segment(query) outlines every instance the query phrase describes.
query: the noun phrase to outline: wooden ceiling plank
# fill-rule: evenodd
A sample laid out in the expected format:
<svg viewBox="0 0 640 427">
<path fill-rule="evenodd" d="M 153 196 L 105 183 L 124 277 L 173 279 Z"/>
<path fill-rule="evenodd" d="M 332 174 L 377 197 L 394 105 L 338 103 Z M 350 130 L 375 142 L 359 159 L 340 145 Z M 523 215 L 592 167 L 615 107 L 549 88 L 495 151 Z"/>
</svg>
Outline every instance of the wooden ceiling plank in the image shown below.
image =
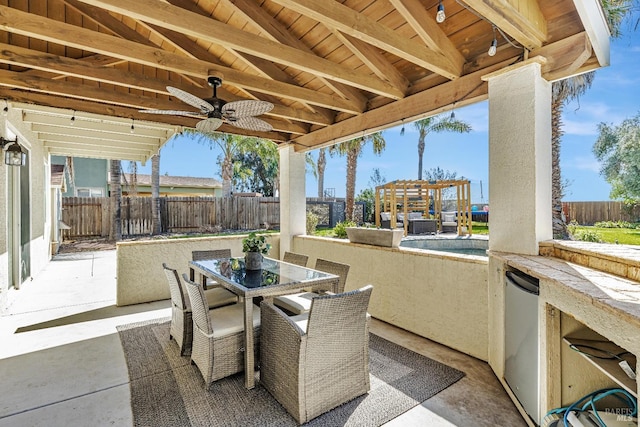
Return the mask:
<svg viewBox="0 0 640 427">
<path fill-rule="evenodd" d="M 37 91 L 69 97 L 76 97 L 93 101 L 111 103 L 129 107 L 144 109 L 154 109 L 169 110 L 176 107 L 173 101 L 146 98 L 125 93 L 121 93 L 103 90 L 99 87 L 89 88 L 84 85 L 51 80 L 30 76 L 25 76 L 20 73 L 3 70 L 0 70 L 0 85 L 5 86 Z M 304 127 L 284 121 L 274 120 L 268 120 L 277 132 L 278 131 L 301 133 L 307 132 Z"/>
<path fill-rule="evenodd" d="M 128 133 L 119 135 L 119 137 L 112 133 L 110 134 L 100 135 L 99 132 L 86 132 L 87 136 L 80 133 L 73 134 L 69 133 L 63 134 L 38 131 L 39 126 L 32 125 L 31 129 L 44 139 L 54 142 L 67 142 L 70 144 L 82 144 L 86 143 L 131 149 L 132 150 L 144 151 L 151 150 L 163 142 L 158 139 L 145 143 L 137 143 L 135 140 L 135 134 Z"/>
<path fill-rule="evenodd" d="M 65 3 L 74 10 L 90 19 L 110 32 L 113 36 L 119 36 L 131 41 L 150 46 L 158 47 L 149 40 L 134 30 L 121 21 L 117 19 L 103 9 L 92 7 L 76 0 L 64 0 Z"/>
<path fill-rule="evenodd" d="M 547 39 L 547 22 L 536 0 L 461 0 L 481 15 L 494 24 L 529 50 L 540 48 Z"/>
<path fill-rule="evenodd" d="M 258 38 L 253 34 L 240 30 L 231 26 L 197 14 L 189 12 L 160 0 L 139 0 L 135 1 L 125 0 L 80 0 L 85 3 L 179 32 L 204 40 L 223 45 L 228 48 L 244 52 L 334 80 L 394 99 L 401 99 L 404 95 L 388 83 L 371 76 L 356 72 L 352 69 L 335 63 L 307 52 L 265 39 Z"/>
<path fill-rule="evenodd" d="M 458 78 L 462 72 L 462 65 L 453 64 L 447 57 L 422 45 L 398 35 L 390 28 L 380 24 L 375 21 L 336 1 L 332 0 L 319 1 L 313 0 L 271 0 L 280 5 L 296 11 L 335 29 L 383 49 L 397 56 L 422 67 L 452 79 Z"/>
<path fill-rule="evenodd" d="M 167 52 L 116 37 L 39 17 L 0 5 L 0 29 L 14 33 L 24 34 L 53 42 L 76 47 L 129 61 L 204 78 L 214 74 L 221 77 L 229 83 L 260 92 L 347 112 L 358 113 L 363 111 L 348 100 L 292 85 L 250 75 L 225 67 Z"/>
<path fill-rule="evenodd" d="M 166 86 L 173 86 L 182 89 L 202 98 L 211 96 L 210 88 L 200 89 L 190 86 L 139 74 L 118 70 L 111 67 L 95 67 L 82 60 L 77 60 L 39 52 L 0 43 L 0 62 L 43 70 L 49 72 L 62 73 L 68 75 L 126 87 L 168 95 Z M 323 115 L 275 104 L 273 116 L 322 125 L 332 124 L 333 120 L 326 120 Z M 220 87 L 219 94 L 228 101 L 243 100 Z"/>
<path fill-rule="evenodd" d="M 117 160 L 138 161 L 144 163 L 150 159 L 152 155 L 157 153 L 157 150 L 153 153 L 147 156 L 137 155 L 130 153 L 125 153 L 121 151 L 113 152 L 101 150 L 99 147 L 84 149 L 80 147 L 74 148 L 62 148 L 54 145 L 52 146 L 47 146 L 47 151 L 52 155 L 56 155 L 78 157 L 92 158 L 112 160 Z"/>
<path fill-rule="evenodd" d="M 301 41 L 295 38 L 287 29 L 264 10 L 257 3 L 245 0 L 227 0 L 228 3 L 248 21 L 274 41 L 309 53 L 315 55 L 315 53 Z M 364 106 L 367 102 L 366 96 L 356 89 L 347 85 L 332 81 L 322 76 L 316 76 L 320 79 L 335 92 Z M 170 0 L 173 4 L 186 2 L 186 0 Z"/>
<path fill-rule="evenodd" d="M 463 55 L 458 51 L 456 47 L 446 35 L 435 20 L 434 16 L 425 8 L 423 3 L 419 0 L 390 0 L 391 3 L 426 45 L 426 46 L 450 59 L 453 63 L 462 68 L 465 62 Z"/>
<path fill-rule="evenodd" d="M 58 128 L 60 132 L 70 132 L 75 129 L 79 129 L 96 133 L 106 133 L 121 134 L 125 132 L 129 133 L 129 127 L 121 124 L 117 124 L 94 120 L 84 120 L 80 112 L 72 113 L 75 118 L 74 124 L 71 124 L 69 116 L 58 116 L 36 113 L 31 111 L 23 110 L 22 121 L 33 125 L 37 125 L 45 126 L 49 129 Z M 138 137 L 153 138 L 166 138 L 167 130 L 144 128 L 144 134 L 138 134 Z M 52 134 L 57 131 L 51 130 Z M 145 127 L 141 123 L 138 127 L 140 126 Z"/>
<path fill-rule="evenodd" d="M 383 56 L 371 45 L 353 37 L 342 33 L 338 30 L 334 30 L 334 35 L 357 56 L 367 66 L 380 78 L 389 80 L 395 86 L 406 92 L 410 82 Z"/>
</svg>

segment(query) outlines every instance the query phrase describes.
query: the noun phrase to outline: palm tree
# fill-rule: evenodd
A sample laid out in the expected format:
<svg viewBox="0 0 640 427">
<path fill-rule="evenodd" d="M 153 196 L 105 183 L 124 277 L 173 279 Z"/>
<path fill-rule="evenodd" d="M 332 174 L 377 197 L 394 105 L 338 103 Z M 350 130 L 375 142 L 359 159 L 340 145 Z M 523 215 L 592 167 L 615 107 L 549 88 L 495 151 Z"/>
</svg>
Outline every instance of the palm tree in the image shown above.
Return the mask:
<svg viewBox="0 0 640 427">
<path fill-rule="evenodd" d="M 386 146 L 386 142 L 381 132 L 375 132 L 375 133 L 360 137 L 334 145 L 329 148 L 330 155 L 336 154 L 341 156 L 346 155 L 347 159 L 346 191 L 345 210 L 346 220 L 353 221 L 354 217 L 355 186 L 357 166 L 357 161 L 361 154 L 363 148 L 368 142 L 372 143 L 374 155 L 380 155 Z"/>
<path fill-rule="evenodd" d="M 151 182 L 152 184 L 151 188 L 152 196 L 152 234 L 156 235 L 161 233 L 160 198 L 159 197 L 159 184 L 160 176 L 159 178 L 160 162 L 160 153 L 159 153 L 152 156 Z"/>
<path fill-rule="evenodd" d="M 418 120 L 413 123 L 419 133 L 418 148 L 418 180 L 422 180 L 423 172 L 423 156 L 425 148 L 425 138 L 430 132 L 437 133 L 448 131 L 450 132 L 467 133 L 471 131 L 471 126 L 465 122 L 456 119 L 452 116 L 439 115 Z"/>
<path fill-rule="evenodd" d="M 326 165 L 326 148 L 320 148 L 317 161 L 317 169 L 318 191 L 318 197 L 323 199 L 324 195 L 324 176 Z"/>
<path fill-rule="evenodd" d="M 562 114 L 564 105 L 572 100 L 577 98 L 586 92 L 591 85 L 595 76 L 595 72 L 591 72 L 554 82 L 552 86 L 552 100 L 551 113 L 552 137 L 551 141 L 552 147 L 552 206 L 553 236 L 557 239 L 567 239 L 569 235 L 566 224 L 562 216 L 562 199 L 564 195 L 564 187 L 561 174 L 560 159 L 560 153 L 561 139 L 563 134 L 562 125 Z"/>
<path fill-rule="evenodd" d="M 232 192 L 232 182 L 234 175 L 234 169 L 233 158 L 236 154 L 241 152 L 242 148 L 251 146 L 256 148 L 258 139 L 254 138 L 231 134 L 217 132 L 209 133 L 205 133 L 190 129 L 185 129 L 185 133 L 193 136 L 196 141 L 205 143 L 210 145 L 215 144 L 221 149 L 222 153 L 221 175 L 223 187 L 223 197 L 230 197 Z"/>
<path fill-rule="evenodd" d="M 562 117 L 563 107 L 572 100 L 579 98 L 591 85 L 595 76 L 595 72 L 590 72 L 563 80 L 554 82 L 552 87 L 552 205 L 553 237 L 560 239 L 568 239 L 569 235 L 565 221 L 562 215 L 562 200 L 564 193 L 565 185 L 562 180 L 560 162 L 561 139 L 563 134 L 562 127 Z M 602 0 L 602 5 L 613 38 L 620 36 L 620 25 L 627 14 L 631 9 L 632 0 Z"/>
</svg>

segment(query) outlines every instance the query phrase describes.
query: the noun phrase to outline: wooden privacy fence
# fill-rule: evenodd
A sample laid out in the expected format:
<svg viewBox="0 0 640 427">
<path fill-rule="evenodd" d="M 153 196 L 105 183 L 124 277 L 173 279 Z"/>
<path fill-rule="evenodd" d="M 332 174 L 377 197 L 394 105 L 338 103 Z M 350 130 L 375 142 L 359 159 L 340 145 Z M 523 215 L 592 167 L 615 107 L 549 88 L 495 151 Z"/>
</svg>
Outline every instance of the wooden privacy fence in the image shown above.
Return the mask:
<svg viewBox="0 0 640 427">
<path fill-rule="evenodd" d="M 566 221 L 576 220 L 580 225 L 592 225 L 597 222 L 604 221 L 619 221 L 638 222 L 640 219 L 640 206 L 636 206 L 632 209 L 627 209 L 622 202 L 612 201 L 603 201 L 601 202 L 563 202 L 563 211 L 566 217 Z"/>
<path fill-rule="evenodd" d="M 160 198 L 161 231 L 170 233 L 201 232 L 211 231 L 215 228 L 237 230 L 259 229 L 267 223 L 270 227 L 279 226 L 279 205 L 272 202 L 278 199 L 239 197 L 225 198 L 177 197 Z M 110 198 L 64 197 L 63 202 L 62 221 L 72 228 L 63 231 L 63 238 L 94 237 L 108 237 L 111 226 Z M 152 197 L 122 197 L 121 210 L 122 236 L 152 234 Z"/>
<path fill-rule="evenodd" d="M 247 230 L 265 228 L 278 228 L 280 224 L 280 212 L 279 199 L 271 197 L 236 197 L 224 198 L 202 197 L 161 197 L 160 202 L 161 230 L 165 233 L 211 232 L 218 230 Z M 62 221 L 72 228 L 63 231 L 63 238 L 108 237 L 111 227 L 110 198 L 64 197 Z M 121 208 L 122 236 L 149 235 L 152 231 L 152 197 L 122 197 Z M 324 201 L 310 200 L 307 206 L 308 210 L 318 214 L 321 225 L 333 227 L 339 221 L 344 221 L 344 200 Z M 358 204 L 358 215 L 363 215 L 363 207 Z"/>
</svg>

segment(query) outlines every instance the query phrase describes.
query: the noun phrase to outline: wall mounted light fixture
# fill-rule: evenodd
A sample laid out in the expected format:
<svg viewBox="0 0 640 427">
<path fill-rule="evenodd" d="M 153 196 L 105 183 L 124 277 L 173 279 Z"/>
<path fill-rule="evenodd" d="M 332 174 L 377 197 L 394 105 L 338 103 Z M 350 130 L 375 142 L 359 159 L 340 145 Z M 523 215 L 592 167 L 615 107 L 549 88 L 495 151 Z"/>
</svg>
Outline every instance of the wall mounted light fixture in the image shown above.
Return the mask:
<svg viewBox="0 0 640 427">
<path fill-rule="evenodd" d="M 23 166 L 26 162 L 26 152 L 24 152 L 18 142 L 17 137 L 13 140 L 8 140 L 3 137 L 0 137 L 0 148 L 5 151 L 4 156 L 4 160 L 5 164 L 12 166 Z"/>
</svg>

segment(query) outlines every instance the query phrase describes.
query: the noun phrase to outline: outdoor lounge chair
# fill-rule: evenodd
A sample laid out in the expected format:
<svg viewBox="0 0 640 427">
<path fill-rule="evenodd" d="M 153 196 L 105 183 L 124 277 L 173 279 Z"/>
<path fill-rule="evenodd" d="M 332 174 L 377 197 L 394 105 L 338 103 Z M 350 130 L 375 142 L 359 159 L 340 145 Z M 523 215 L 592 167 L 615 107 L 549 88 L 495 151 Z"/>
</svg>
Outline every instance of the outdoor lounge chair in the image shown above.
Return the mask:
<svg viewBox="0 0 640 427">
<path fill-rule="evenodd" d="M 291 252 L 285 252 L 283 256 L 282 261 L 293 264 L 301 266 L 306 267 L 307 262 L 308 260 L 308 256 L 303 254 L 299 254 Z"/>
<path fill-rule="evenodd" d="M 244 370 L 244 310 L 242 304 L 235 304 L 211 310 L 206 307 L 205 291 L 197 284 L 191 281 L 184 274 L 184 279 L 193 310 L 193 343 L 191 357 L 191 363 L 196 365 L 204 378 L 206 389 L 215 381 Z M 260 308 L 253 309 L 254 346 L 257 356 L 260 332 Z M 257 363 L 258 357 L 253 358 Z"/>
<path fill-rule="evenodd" d="M 163 268 L 169 284 L 172 306 L 172 317 L 170 329 L 170 339 L 175 339 L 180 348 L 180 354 L 185 355 L 187 349 L 191 348 L 193 333 L 192 309 L 188 295 L 186 290 L 183 286 L 177 271 L 169 267 L 163 262 Z M 236 303 L 238 299 L 236 295 L 222 288 L 216 288 L 210 290 L 204 291 L 206 302 L 208 308 L 214 308 Z"/>
<path fill-rule="evenodd" d="M 311 306 L 311 300 L 319 295 L 314 292 L 302 292 L 278 297 L 274 298 L 274 304 L 292 314 L 296 315 L 308 312 Z M 339 276 L 339 280 L 336 291 L 338 294 L 344 291 L 346 280 L 350 267 L 349 265 L 318 258 L 315 265 L 314 269 Z"/>
<path fill-rule="evenodd" d="M 368 305 L 373 286 L 369 285 L 360 289 L 345 293 L 320 296 L 313 299 L 310 311 L 302 315 L 290 317 L 272 303 L 263 301 L 261 305 L 261 367 L 260 380 L 263 385 L 300 424 L 304 423 L 340 405 L 368 392 L 370 388 L 369 368 Z"/>
</svg>

